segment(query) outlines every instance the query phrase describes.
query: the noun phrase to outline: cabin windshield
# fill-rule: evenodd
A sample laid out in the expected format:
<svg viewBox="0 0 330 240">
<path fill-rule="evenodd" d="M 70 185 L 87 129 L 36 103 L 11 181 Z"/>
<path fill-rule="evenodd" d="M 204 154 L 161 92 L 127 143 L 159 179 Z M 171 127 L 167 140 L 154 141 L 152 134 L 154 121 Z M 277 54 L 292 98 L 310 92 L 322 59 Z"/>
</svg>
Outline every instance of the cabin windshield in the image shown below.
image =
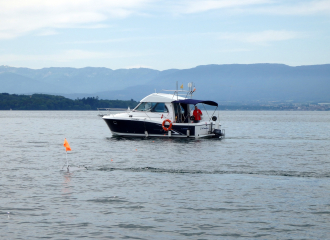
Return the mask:
<svg viewBox="0 0 330 240">
<path fill-rule="evenodd" d="M 168 112 L 168 110 L 165 104 L 166 103 L 156 103 L 156 104 L 151 110 L 151 112 Z"/>
<path fill-rule="evenodd" d="M 143 102 L 139 104 L 134 110 L 138 111 L 142 111 L 159 112 L 168 112 L 168 110 L 165 104 L 165 103 L 147 102 Z"/>
</svg>

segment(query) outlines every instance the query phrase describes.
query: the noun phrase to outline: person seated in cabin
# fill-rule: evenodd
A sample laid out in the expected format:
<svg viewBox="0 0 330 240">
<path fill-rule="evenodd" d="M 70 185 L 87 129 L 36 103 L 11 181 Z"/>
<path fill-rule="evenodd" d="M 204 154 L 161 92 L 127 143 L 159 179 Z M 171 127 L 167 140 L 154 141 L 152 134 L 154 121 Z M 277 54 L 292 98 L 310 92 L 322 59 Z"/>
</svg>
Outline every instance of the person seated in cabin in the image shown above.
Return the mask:
<svg viewBox="0 0 330 240">
<path fill-rule="evenodd" d="M 194 123 L 196 123 L 200 122 L 202 114 L 202 112 L 195 104 L 195 108 L 193 112 L 194 119 Z"/>
</svg>

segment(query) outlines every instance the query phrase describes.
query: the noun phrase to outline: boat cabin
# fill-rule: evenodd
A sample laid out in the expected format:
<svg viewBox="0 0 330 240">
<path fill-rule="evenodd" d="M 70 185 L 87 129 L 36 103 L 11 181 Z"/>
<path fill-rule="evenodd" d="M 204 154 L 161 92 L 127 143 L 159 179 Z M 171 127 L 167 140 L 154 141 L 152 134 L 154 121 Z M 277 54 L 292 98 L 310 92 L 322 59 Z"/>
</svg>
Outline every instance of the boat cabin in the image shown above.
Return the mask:
<svg viewBox="0 0 330 240">
<path fill-rule="evenodd" d="M 180 123 L 188 123 L 190 120 L 190 107 L 188 103 L 175 102 L 179 100 L 183 100 L 186 98 L 180 97 L 175 96 L 177 95 L 158 93 L 154 93 L 142 99 L 138 105 L 131 112 L 138 113 L 143 113 L 143 115 L 147 114 L 149 118 L 163 116 L 163 118 L 169 119 L 173 122 Z"/>
</svg>

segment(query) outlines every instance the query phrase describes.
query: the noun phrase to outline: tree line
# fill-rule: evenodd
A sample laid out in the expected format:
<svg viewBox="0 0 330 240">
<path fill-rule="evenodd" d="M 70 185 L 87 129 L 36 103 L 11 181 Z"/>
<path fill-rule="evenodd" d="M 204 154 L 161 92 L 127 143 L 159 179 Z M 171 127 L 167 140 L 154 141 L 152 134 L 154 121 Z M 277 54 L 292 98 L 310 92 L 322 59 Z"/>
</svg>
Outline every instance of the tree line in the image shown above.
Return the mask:
<svg viewBox="0 0 330 240">
<path fill-rule="evenodd" d="M 101 100 L 97 97 L 90 97 L 79 99 L 74 100 L 66 98 L 62 96 L 43 94 L 21 95 L 4 93 L 0 93 L 0 110 L 59 110 L 97 110 L 97 108 L 133 108 L 139 103 L 132 99 L 130 100 Z"/>
</svg>

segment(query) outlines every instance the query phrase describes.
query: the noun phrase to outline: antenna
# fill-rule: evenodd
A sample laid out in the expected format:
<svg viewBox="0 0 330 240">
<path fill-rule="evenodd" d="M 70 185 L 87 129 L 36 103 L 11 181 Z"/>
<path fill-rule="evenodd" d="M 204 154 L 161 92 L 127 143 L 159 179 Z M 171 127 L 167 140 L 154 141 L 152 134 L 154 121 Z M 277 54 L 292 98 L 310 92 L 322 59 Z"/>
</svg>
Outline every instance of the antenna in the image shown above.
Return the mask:
<svg viewBox="0 0 330 240">
<path fill-rule="evenodd" d="M 193 88 L 193 82 L 189 82 L 191 83 L 188 83 L 188 90 L 189 88 L 188 94 L 190 94 L 190 98 L 192 98 L 192 95 L 194 91 Z"/>
<path fill-rule="evenodd" d="M 176 89 L 177 99 L 178 101 L 178 81 L 176 81 Z"/>
</svg>

